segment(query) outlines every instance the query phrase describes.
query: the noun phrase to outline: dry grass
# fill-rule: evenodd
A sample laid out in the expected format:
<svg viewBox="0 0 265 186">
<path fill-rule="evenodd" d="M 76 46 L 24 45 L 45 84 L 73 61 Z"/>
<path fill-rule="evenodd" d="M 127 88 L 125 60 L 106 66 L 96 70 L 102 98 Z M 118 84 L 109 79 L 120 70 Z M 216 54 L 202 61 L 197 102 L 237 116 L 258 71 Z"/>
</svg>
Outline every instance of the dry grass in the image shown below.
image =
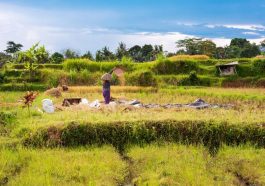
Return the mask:
<svg viewBox="0 0 265 186">
<path fill-rule="evenodd" d="M 206 60 L 210 59 L 210 57 L 206 55 L 177 55 L 167 58 L 171 61 L 183 60 L 187 59 L 200 60 Z"/>
<path fill-rule="evenodd" d="M 157 88 L 151 87 L 147 87 L 129 86 L 112 86 L 111 88 L 111 92 L 114 93 L 118 93 L 122 92 L 131 93 L 148 92 L 157 92 Z M 87 93 L 101 93 L 102 91 L 102 87 L 96 86 L 75 86 L 73 87 L 69 87 L 69 92 L 72 93 L 84 94 Z"/>
<path fill-rule="evenodd" d="M 160 104 L 175 103 L 189 103 L 201 97 L 206 101 L 212 103 L 224 104 L 231 103 L 235 104 L 235 107 L 231 109 L 213 109 L 197 110 L 188 108 L 170 109 L 141 109 L 107 106 L 100 109 L 90 109 L 85 106 L 75 106 L 68 108 L 62 108 L 61 105 L 64 98 L 70 98 L 79 97 L 86 98 L 90 101 L 98 99 L 102 101 L 101 87 L 70 87 L 69 93 L 64 91 L 61 98 L 48 97 L 42 93 L 37 98 L 32 108 L 32 117 L 28 118 L 26 110 L 17 105 L 17 100 L 24 94 L 20 92 L 0 92 L 0 102 L 5 105 L 2 109 L 17 112 L 18 121 L 14 127 L 13 134 L 18 135 L 22 128 L 37 128 L 49 125 L 55 125 L 68 123 L 70 121 L 83 122 L 103 122 L 128 121 L 151 120 L 165 120 L 169 119 L 176 120 L 194 120 L 207 121 L 226 122 L 232 124 L 264 124 L 265 118 L 265 110 L 264 93 L 265 89 L 234 89 L 204 88 L 176 89 L 160 90 L 153 92 L 154 88 L 130 87 L 112 87 L 112 92 L 111 96 L 118 98 L 137 99 L 144 103 L 156 103 Z M 53 114 L 41 114 L 34 107 L 42 108 L 41 100 L 45 98 L 49 98 L 53 100 L 54 104 L 63 109 Z"/>
</svg>

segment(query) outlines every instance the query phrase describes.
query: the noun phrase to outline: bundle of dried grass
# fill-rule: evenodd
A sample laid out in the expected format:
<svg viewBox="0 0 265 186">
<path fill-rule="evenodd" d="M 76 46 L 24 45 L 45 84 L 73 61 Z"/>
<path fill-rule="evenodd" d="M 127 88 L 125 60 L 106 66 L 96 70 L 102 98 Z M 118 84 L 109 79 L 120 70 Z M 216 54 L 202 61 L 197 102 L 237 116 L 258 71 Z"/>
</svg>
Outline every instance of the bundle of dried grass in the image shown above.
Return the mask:
<svg viewBox="0 0 265 186">
<path fill-rule="evenodd" d="M 44 93 L 47 95 L 58 98 L 59 97 L 63 96 L 62 95 L 60 88 L 53 88 L 48 90 Z"/>
</svg>

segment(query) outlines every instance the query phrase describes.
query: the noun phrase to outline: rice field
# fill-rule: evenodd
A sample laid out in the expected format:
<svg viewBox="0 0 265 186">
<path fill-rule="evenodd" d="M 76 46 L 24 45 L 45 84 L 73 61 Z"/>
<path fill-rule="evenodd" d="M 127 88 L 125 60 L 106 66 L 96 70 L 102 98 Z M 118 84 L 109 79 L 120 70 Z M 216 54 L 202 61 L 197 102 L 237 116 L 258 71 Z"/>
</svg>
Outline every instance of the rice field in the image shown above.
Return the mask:
<svg viewBox="0 0 265 186">
<path fill-rule="evenodd" d="M 15 117 L 6 123 L 0 123 L 0 185 L 83 185 L 223 185 L 265 185 L 265 153 L 264 148 L 257 148 L 250 144 L 228 146 L 223 144 L 215 154 L 211 154 L 208 148 L 200 143 L 196 144 L 184 144 L 167 141 L 157 141 L 148 145 L 142 142 L 137 145 L 129 145 L 122 151 L 114 146 L 103 144 L 90 144 L 71 147 L 56 146 L 52 148 L 42 147 L 28 147 L 23 144 L 23 139 L 43 128 L 55 127 L 60 128 L 68 127 L 69 123 L 85 123 L 102 126 L 106 126 L 102 131 L 102 141 L 109 135 L 117 133 L 108 127 L 108 123 L 134 123 L 146 121 L 169 121 L 199 123 L 216 123 L 234 126 L 253 126 L 255 130 L 262 132 L 265 125 L 265 89 L 242 88 L 234 89 L 194 87 L 166 88 L 159 89 L 150 87 L 146 88 L 140 87 L 112 87 L 112 97 L 131 100 L 136 99 L 145 104 L 152 103 L 162 104 L 173 103 L 190 103 L 201 97 L 208 103 L 219 104 L 233 104 L 232 108 L 219 108 L 198 110 L 186 107 L 173 109 L 155 108 L 151 109 L 117 106 L 103 106 L 97 110 L 78 105 L 65 108 L 61 106 L 63 99 L 76 97 L 87 98 L 90 102 L 97 99 L 102 100 L 101 87 L 70 87 L 69 92 L 64 92 L 60 98 L 52 97 L 41 91 L 30 109 L 30 116 L 27 109 L 22 107 L 20 100 L 25 92 L 0 92 L 0 112 L 9 113 Z M 41 101 L 46 98 L 52 99 L 57 108 L 56 112 L 52 114 L 42 113 L 38 110 L 42 109 Z M 71 135 L 81 140 L 88 136 L 81 136 L 86 133 L 71 131 Z M 147 131 L 139 130 L 140 135 L 153 135 Z M 50 132 L 47 136 L 56 138 L 57 133 Z M 238 136 L 240 142 L 241 134 L 233 134 Z M 81 124 L 79 129 L 85 130 Z M 41 138 L 46 139 L 47 135 Z"/>
<path fill-rule="evenodd" d="M 132 159 L 136 177 L 134 180 L 137 185 L 264 185 L 265 172 L 264 155 L 265 157 L 264 149 L 260 150 L 254 149 L 250 147 L 223 147 L 217 155 L 218 156 L 212 157 L 208 154 L 207 150 L 202 147 L 186 146 L 168 144 L 163 146 L 153 145 L 142 148 L 138 147 L 132 148 L 128 154 Z"/>
</svg>

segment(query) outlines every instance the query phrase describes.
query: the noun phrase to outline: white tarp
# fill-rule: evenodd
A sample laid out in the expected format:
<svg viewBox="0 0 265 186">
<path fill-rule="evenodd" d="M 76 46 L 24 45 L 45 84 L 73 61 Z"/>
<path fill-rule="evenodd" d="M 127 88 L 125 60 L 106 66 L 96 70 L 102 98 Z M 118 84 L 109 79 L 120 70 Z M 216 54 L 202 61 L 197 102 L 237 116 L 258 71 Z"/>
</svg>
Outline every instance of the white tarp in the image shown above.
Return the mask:
<svg viewBox="0 0 265 186">
<path fill-rule="evenodd" d="M 52 100 L 48 99 L 44 99 L 42 100 L 42 104 L 43 110 L 47 113 L 54 113 L 55 110 Z"/>
<path fill-rule="evenodd" d="M 93 101 L 93 102 L 89 104 L 89 107 L 94 108 L 99 108 L 100 107 L 100 103 L 99 100 L 97 100 Z"/>
</svg>

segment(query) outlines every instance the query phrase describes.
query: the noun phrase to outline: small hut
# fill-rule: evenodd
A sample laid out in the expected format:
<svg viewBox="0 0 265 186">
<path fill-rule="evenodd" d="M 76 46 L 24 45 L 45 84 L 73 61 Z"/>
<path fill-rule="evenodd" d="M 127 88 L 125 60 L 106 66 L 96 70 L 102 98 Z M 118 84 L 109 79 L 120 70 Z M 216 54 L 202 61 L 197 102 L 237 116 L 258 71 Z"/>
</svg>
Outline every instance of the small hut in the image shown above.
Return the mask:
<svg viewBox="0 0 265 186">
<path fill-rule="evenodd" d="M 237 74 L 236 67 L 239 63 L 237 62 L 232 62 L 227 64 L 221 64 L 216 66 L 218 69 L 221 77 L 222 76 L 226 76 L 233 75 Z"/>
</svg>

